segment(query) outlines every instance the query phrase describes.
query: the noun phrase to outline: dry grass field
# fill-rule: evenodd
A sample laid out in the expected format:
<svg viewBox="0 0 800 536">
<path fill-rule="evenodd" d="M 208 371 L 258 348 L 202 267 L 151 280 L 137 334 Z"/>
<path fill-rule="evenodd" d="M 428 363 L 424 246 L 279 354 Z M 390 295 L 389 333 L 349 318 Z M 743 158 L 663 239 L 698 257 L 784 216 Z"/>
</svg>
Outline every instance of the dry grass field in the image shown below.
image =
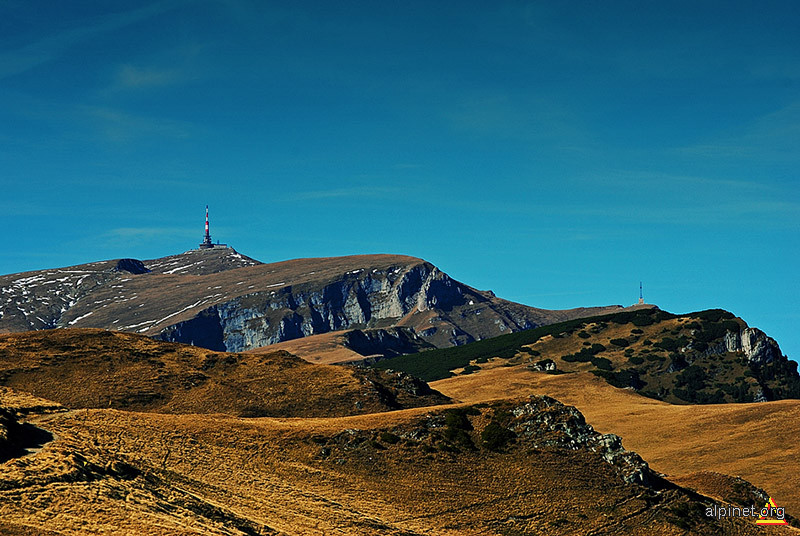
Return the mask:
<svg viewBox="0 0 800 536">
<path fill-rule="evenodd" d="M 0 336 L 0 384 L 56 402 L 70 408 L 110 408 L 168 413 L 226 413 L 239 416 L 335 416 L 374 412 L 446 402 L 445 398 L 435 393 L 419 391 L 419 385 L 402 375 L 326 365 L 313 365 L 295 356 L 281 351 L 259 354 L 234 354 L 214 352 L 196 347 L 156 341 L 144 336 L 93 329 L 73 329 L 30 332 Z"/>
<path fill-rule="evenodd" d="M 285 351 L 316 364 L 329 364 L 344 363 L 363 360 L 364 356 L 344 346 L 344 332 L 340 331 L 313 335 L 250 350 L 244 353 L 264 353 L 279 350 Z"/>
<path fill-rule="evenodd" d="M 749 428 L 765 429 L 792 405 L 707 406 L 706 421 L 699 420 L 693 406 L 673 406 L 619 390 L 584 372 L 557 376 L 533 373 L 523 367 L 485 366 L 479 373 L 441 381 L 434 384 L 459 403 L 422 389 L 402 376 L 309 363 L 288 354 L 225 354 L 123 334 L 86 329 L 0 336 L 0 403 L 5 420 L 0 435 L 29 453 L 0 460 L 0 534 L 35 535 L 131 534 L 136 535 L 494 535 L 746 535 L 799 533 L 792 527 L 758 528 L 751 519 L 712 519 L 704 511 L 721 501 L 742 504 L 754 501 L 754 490 L 745 482 L 697 470 L 736 473 L 724 448 L 744 449 Z M 529 397 L 531 393 L 547 393 L 579 407 L 600 432 L 616 432 L 658 470 L 676 478 L 675 484 L 647 471 L 636 454 L 620 451 L 613 438 L 589 430 L 577 412 L 549 398 Z M 792 506 L 787 490 L 753 479 L 773 494 L 779 505 Z M 22 444 L 34 425 L 48 432 L 46 441 Z M 242 417 L 254 400 L 272 416 Z M 777 452 L 761 444 L 763 460 L 773 460 Z M 709 431 L 705 436 L 690 436 L 692 425 Z M 690 458 L 705 462 L 699 469 L 682 462 Z M 386 393 L 405 409 L 392 411 Z M 786 469 L 795 451 L 785 449 Z"/>
<path fill-rule="evenodd" d="M 389 413 L 329 419 L 244 419 L 221 415 L 174 415 L 137 413 L 114 410 L 82 410 L 51 414 L 34 420 L 59 438 L 35 454 L 0 464 L 0 534 L 98 534 L 363 534 L 428 535 L 527 534 L 675 534 L 763 534 L 752 523 L 740 520 L 714 521 L 702 516 L 703 503 L 680 489 L 654 491 L 624 483 L 599 454 L 580 449 L 534 448 L 521 441 L 502 452 L 463 448 L 459 451 L 437 449 L 420 433 L 434 417 L 429 409 L 420 408 Z M 485 427 L 490 408 L 470 418 L 476 430 Z M 793 529 L 773 529 L 770 533 L 791 533 Z M 389 433 L 405 439 L 392 443 Z"/>
<path fill-rule="evenodd" d="M 627 389 L 619 389 L 586 372 L 558 375 L 530 371 L 522 365 L 511 367 L 495 366 L 472 374 L 438 381 L 431 384 L 434 388 L 456 400 L 473 403 L 534 394 L 545 394 L 578 408 L 597 430 L 622 436 L 625 447 L 638 453 L 657 471 L 664 473 L 670 478 L 680 478 L 693 473 L 708 471 L 741 477 L 769 492 L 779 505 L 787 507 L 789 512 L 800 513 L 799 487 L 795 475 L 800 474 L 800 400 L 790 400 L 746 404 L 674 405 L 641 396 Z"/>
</svg>

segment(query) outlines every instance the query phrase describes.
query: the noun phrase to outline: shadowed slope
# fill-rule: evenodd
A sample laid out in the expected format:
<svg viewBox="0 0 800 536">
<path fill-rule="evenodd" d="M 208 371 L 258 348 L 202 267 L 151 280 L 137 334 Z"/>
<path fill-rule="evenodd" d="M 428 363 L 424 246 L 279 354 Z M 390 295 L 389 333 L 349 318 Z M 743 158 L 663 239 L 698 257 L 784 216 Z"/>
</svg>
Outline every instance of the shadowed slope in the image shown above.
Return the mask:
<svg viewBox="0 0 800 536">
<path fill-rule="evenodd" d="M 129 410 L 180 413 L 227 413 L 244 416 L 330 416 L 372 412 L 446 402 L 446 398 L 432 391 L 423 383 L 401 373 L 386 374 L 375 371 L 329 366 L 315 366 L 285 352 L 251 355 L 218 353 L 195 347 L 157 341 L 143 336 L 98 330 L 72 329 L 33 332 L 0 336 L 0 383 L 75 408 L 110 407 Z"/>
</svg>

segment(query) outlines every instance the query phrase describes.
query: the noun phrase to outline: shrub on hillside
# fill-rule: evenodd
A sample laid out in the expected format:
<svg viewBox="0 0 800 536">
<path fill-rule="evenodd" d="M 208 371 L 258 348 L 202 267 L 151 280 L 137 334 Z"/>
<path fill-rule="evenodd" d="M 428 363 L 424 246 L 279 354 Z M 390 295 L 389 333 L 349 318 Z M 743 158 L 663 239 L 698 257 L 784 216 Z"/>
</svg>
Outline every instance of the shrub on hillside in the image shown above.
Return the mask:
<svg viewBox="0 0 800 536">
<path fill-rule="evenodd" d="M 657 321 L 653 317 L 646 315 L 638 315 L 631 318 L 631 323 L 636 326 L 642 327 L 651 325 Z"/>
<path fill-rule="evenodd" d="M 389 444 L 394 444 L 398 443 L 401 439 L 400 437 L 390 432 L 382 432 L 380 435 L 380 441 Z"/>
<path fill-rule="evenodd" d="M 711 309 L 694 313 L 689 316 L 692 318 L 703 320 L 711 322 L 718 322 L 722 320 L 735 318 L 733 314 L 727 311 L 720 309 Z"/>
<path fill-rule="evenodd" d="M 504 427 L 496 420 L 492 420 L 484 429 L 481 433 L 481 438 L 483 446 L 490 450 L 497 451 L 503 448 L 517 436 L 510 430 Z"/>
<path fill-rule="evenodd" d="M 461 375 L 466 375 L 474 373 L 481 369 L 480 368 L 480 367 L 476 365 L 470 365 L 472 364 L 465 366 L 462 372 L 461 371 Z"/>
<path fill-rule="evenodd" d="M 472 408 L 458 408 L 445 412 L 445 428 L 443 434 L 446 439 L 457 446 L 464 447 L 471 450 L 475 448 L 474 444 L 469 433 L 474 428 L 466 415 L 480 412 Z"/>
<path fill-rule="evenodd" d="M 695 332 L 693 336 L 695 340 L 708 343 L 721 338 L 729 331 L 736 333 L 738 333 L 740 329 L 739 324 L 733 320 L 724 320 L 719 322 L 708 322 L 703 325 L 701 330 Z"/>
<path fill-rule="evenodd" d="M 683 401 L 700 404 L 706 404 L 725 403 L 725 393 L 719 389 L 713 392 L 697 391 L 690 389 L 682 389 L 677 387 L 673 389 L 672 394 Z"/>
<path fill-rule="evenodd" d="M 600 357 L 591 357 L 591 363 L 600 369 L 605 370 L 612 370 L 613 368 L 611 361 L 609 359 Z"/>
<path fill-rule="evenodd" d="M 676 376 L 676 385 L 679 387 L 686 386 L 689 391 L 699 391 L 705 387 L 706 374 L 702 367 L 695 365 L 690 365 Z"/>
<path fill-rule="evenodd" d="M 561 359 L 568 362 L 589 362 L 593 356 L 605 350 L 605 346 L 596 343 L 587 348 L 582 348 L 579 352 L 562 356 Z"/>
<path fill-rule="evenodd" d="M 738 377 L 733 385 L 723 385 L 721 388 L 737 402 L 753 402 L 753 397 L 751 393 L 749 384 L 745 382 L 743 377 Z"/>
<path fill-rule="evenodd" d="M 573 354 L 569 354 L 561 356 L 561 360 L 568 362 L 589 362 L 593 356 L 588 350 L 589 349 L 584 348 L 579 352 Z"/>
<path fill-rule="evenodd" d="M 605 379 L 613 386 L 621 388 L 626 388 L 631 387 L 637 390 L 641 389 L 646 383 L 640 379 L 638 371 L 632 368 L 619 371 L 593 370 L 592 373 Z"/>
<path fill-rule="evenodd" d="M 669 357 L 670 359 L 670 371 L 675 372 L 687 368 L 689 365 L 683 355 L 676 353 L 670 353 Z"/>
<path fill-rule="evenodd" d="M 620 347 L 626 347 L 630 344 L 628 340 L 626 339 L 618 338 L 614 338 L 616 339 L 611 339 L 609 342 L 614 345 Z"/>
<path fill-rule="evenodd" d="M 679 348 L 678 341 L 675 339 L 669 337 L 665 337 L 660 341 L 654 343 L 654 346 L 661 348 L 668 351 L 674 351 Z"/>
</svg>

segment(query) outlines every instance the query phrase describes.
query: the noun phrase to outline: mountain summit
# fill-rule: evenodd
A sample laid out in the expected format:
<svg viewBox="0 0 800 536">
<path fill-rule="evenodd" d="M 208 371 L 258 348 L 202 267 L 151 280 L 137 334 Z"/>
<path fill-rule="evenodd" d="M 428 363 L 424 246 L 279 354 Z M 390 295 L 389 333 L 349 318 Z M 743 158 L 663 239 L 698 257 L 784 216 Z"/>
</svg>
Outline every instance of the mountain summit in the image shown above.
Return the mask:
<svg viewBox="0 0 800 536">
<path fill-rule="evenodd" d="M 550 323 L 622 310 L 621 306 L 553 310 L 539 309 L 497 298 L 491 291 L 480 291 L 455 280 L 430 263 L 415 257 L 396 255 L 370 255 L 301 259 L 265 264 L 241 254 L 228 247 L 214 247 L 151 260 L 121 259 L 0 277 L 0 332 L 14 332 L 64 327 L 98 328 L 138 333 L 168 341 L 188 343 L 220 351 L 241 351 L 316 334 L 353 329 L 378 331 L 377 337 L 400 338 L 405 345 L 448 347 Z"/>
</svg>

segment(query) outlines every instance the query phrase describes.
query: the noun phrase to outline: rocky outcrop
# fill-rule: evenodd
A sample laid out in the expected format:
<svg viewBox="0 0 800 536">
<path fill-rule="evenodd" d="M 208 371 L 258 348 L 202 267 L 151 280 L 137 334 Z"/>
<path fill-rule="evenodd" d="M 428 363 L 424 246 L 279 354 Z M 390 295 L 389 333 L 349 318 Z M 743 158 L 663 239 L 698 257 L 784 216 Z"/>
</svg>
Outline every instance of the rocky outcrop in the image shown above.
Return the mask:
<svg viewBox="0 0 800 536">
<path fill-rule="evenodd" d="M 539 372 L 552 372 L 557 370 L 557 366 L 555 362 L 551 359 L 544 359 L 527 365 L 526 368 Z"/>
<path fill-rule="evenodd" d="M 20 422 L 16 411 L 9 408 L 0 407 L 0 464 L 9 459 L 26 454 L 28 448 L 37 448 L 53 439 L 52 434 L 30 424 Z"/>
<path fill-rule="evenodd" d="M 534 396 L 526 403 L 510 409 L 513 418 L 508 427 L 519 438 L 538 448 L 551 447 L 564 448 L 573 450 L 584 449 L 599 453 L 606 462 L 612 465 L 624 481 L 643 485 L 651 485 L 659 479 L 649 468 L 647 463 L 637 454 L 623 449 L 621 438 L 613 434 L 601 434 L 595 431 L 591 425 L 587 424 L 583 415 L 574 406 L 567 406 L 549 396 Z"/>
<path fill-rule="evenodd" d="M 412 329 L 408 328 L 387 328 L 385 329 L 353 330 L 345 333 L 344 342 L 346 347 L 366 357 L 371 357 L 376 360 L 382 358 L 389 358 L 404 354 L 415 353 L 425 349 L 434 348 Z"/>
<path fill-rule="evenodd" d="M 147 268 L 146 268 L 143 262 L 139 260 L 126 258 L 118 261 L 113 271 L 124 271 L 136 275 L 143 274 L 151 271 Z"/>
<path fill-rule="evenodd" d="M 366 449 L 374 449 L 376 442 L 382 441 L 388 445 L 401 445 L 404 450 L 420 449 L 428 453 L 437 451 L 456 454 L 484 449 L 503 454 L 512 454 L 519 449 L 581 451 L 597 456 L 611 467 L 623 482 L 659 489 L 664 485 L 663 479 L 651 470 L 648 465 L 638 454 L 624 449 L 618 435 L 597 433 L 575 407 L 565 405 L 548 396 L 531 396 L 529 400 L 511 405 L 504 403 L 460 408 L 427 414 L 410 425 L 401 425 L 382 432 L 353 429 L 346 430 L 328 439 L 317 441 L 323 446 L 320 456 L 338 458 L 343 462 L 355 452 Z"/>
<path fill-rule="evenodd" d="M 749 327 L 742 330 L 738 333 L 728 331 L 724 337 L 725 351 L 731 352 L 742 351 L 750 364 L 754 366 L 760 366 L 782 359 L 782 353 L 776 341 L 757 328 L 751 328 Z"/>
<path fill-rule="evenodd" d="M 358 367 L 354 369 L 355 376 L 360 380 L 365 389 L 364 396 L 376 398 L 386 407 L 392 409 L 400 409 L 444 404 L 452 402 L 450 398 L 433 389 L 425 382 L 409 374 L 395 371 L 383 371 L 371 368 L 364 368 Z"/>
</svg>

